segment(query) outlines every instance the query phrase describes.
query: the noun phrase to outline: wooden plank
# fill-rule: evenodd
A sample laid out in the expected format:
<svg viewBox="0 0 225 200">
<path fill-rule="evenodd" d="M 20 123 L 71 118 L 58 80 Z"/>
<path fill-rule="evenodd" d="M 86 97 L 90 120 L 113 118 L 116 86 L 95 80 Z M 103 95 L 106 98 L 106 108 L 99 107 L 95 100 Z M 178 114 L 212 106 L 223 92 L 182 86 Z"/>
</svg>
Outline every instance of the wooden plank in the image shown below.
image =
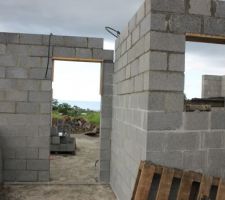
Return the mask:
<svg viewBox="0 0 225 200">
<path fill-rule="evenodd" d="M 225 44 L 225 36 L 208 35 L 204 34 L 199 34 L 187 33 L 186 35 L 186 39 L 187 41 L 200 42 L 208 43 L 221 44 Z"/>
<path fill-rule="evenodd" d="M 155 171 L 155 166 L 151 165 L 145 165 L 142 170 L 141 173 L 139 182 L 137 188 L 136 193 L 134 199 L 135 200 L 148 200 L 149 193 L 152 181 Z"/>
<path fill-rule="evenodd" d="M 213 178 L 208 176 L 202 176 L 202 177 L 199 190 L 198 194 L 197 199 L 202 199 L 204 197 L 209 197 L 210 191 L 212 184 Z"/>
<path fill-rule="evenodd" d="M 177 200 L 189 200 L 189 198 L 191 190 L 193 179 L 193 173 L 191 172 L 184 172 L 183 177 L 182 175 L 180 186 L 177 197 Z"/>
<path fill-rule="evenodd" d="M 163 170 L 159 185 L 157 193 L 156 200 L 168 200 L 169 196 L 172 183 L 174 175 L 174 170 L 169 168 L 163 168 Z"/>
<path fill-rule="evenodd" d="M 225 200 L 225 185 L 224 181 L 221 180 L 223 179 L 220 179 L 217 192 L 216 200 Z"/>
<path fill-rule="evenodd" d="M 134 199 L 136 193 L 140 178 L 141 174 L 141 170 L 142 171 L 146 162 L 142 161 L 141 162 L 138 170 L 138 174 L 135 182 L 133 193 L 131 200 L 135 200 Z"/>
</svg>

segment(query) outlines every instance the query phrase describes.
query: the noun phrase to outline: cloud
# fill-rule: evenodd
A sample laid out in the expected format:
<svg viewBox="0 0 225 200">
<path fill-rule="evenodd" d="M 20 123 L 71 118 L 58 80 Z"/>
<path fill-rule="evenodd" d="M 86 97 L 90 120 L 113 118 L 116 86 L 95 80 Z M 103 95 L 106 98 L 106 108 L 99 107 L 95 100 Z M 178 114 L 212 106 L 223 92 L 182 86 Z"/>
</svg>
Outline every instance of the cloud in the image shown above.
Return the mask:
<svg viewBox="0 0 225 200">
<path fill-rule="evenodd" d="M 123 28 L 134 14 L 143 1 L 144 0 L 115 0 L 111 1 L 107 0 L 40 0 L 8 0 L 6 1 L 0 1 L 0 11 L 1 15 L 0 22 L 1 32 L 15 32 L 38 33 L 43 33 L 48 34 L 52 31 L 54 34 L 71 35 L 77 35 L 98 37 L 102 37 L 108 39 L 113 39 L 104 29 L 105 26 L 112 26 L 119 30 Z"/>
</svg>

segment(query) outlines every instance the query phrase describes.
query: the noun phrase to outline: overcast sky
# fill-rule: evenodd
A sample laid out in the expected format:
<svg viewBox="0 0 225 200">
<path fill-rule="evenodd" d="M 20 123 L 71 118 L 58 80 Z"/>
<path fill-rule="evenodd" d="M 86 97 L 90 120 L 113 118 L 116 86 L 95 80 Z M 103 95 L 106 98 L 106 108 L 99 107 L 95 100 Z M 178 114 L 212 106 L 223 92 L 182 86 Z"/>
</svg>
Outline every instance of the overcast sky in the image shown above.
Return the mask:
<svg viewBox="0 0 225 200">
<path fill-rule="evenodd" d="M 110 26 L 120 31 L 122 30 L 137 10 L 143 1 L 144 0 L 62 0 L 0 0 L 0 32 L 17 32 L 28 33 L 47 34 L 52 33 L 56 35 L 72 35 L 77 36 L 100 37 L 105 39 L 106 48 L 112 48 L 114 38 L 105 31 L 104 26 Z M 188 97 L 200 97 L 201 91 L 201 74 L 224 74 L 225 60 L 225 50 L 224 45 L 215 46 L 208 46 L 197 44 L 192 44 L 188 43 L 186 46 L 186 81 L 185 92 Z M 97 88 L 99 83 L 95 83 Z M 212 59 L 209 61 L 210 55 Z"/>
</svg>

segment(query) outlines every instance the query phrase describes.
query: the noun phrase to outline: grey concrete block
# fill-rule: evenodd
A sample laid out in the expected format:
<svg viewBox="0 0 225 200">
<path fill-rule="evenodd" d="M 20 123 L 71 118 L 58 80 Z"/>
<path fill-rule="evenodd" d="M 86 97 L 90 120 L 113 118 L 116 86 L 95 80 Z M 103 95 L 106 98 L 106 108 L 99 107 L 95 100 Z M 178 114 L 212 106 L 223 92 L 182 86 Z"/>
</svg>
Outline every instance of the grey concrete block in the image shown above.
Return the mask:
<svg viewBox="0 0 225 200">
<path fill-rule="evenodd" d="M 206 173 L 207 165 L 207 151 L 184 151 L 183 156 L 183 166 L 182 168 L 187 170 L 198 171 L 196 172 Z"/>
<path fill-rule="evenodd" d="M 47 102 L 51 101 L 52 97 L 52 95 L 51 91 L 39 91 L 41 92 L 35 91 L 31 91 L 29 92 L 29 96 L 28 98 L 30 102 Z"/>
<path fill-rule="evenodd" d="M 147 152 L 147 160 L 148 160 L 156 164 L 166 166 L 168 167 L 179 168 L 181 169 L 183 167 L 183 163 L 182 152 L 180 151 L 168 151 L 166 152 Z"/>
<path fill-rule="evenodd" d="M 139 72 L 139 60 L 138 59 L 134 60 L 131 64 L 131 77 L 136 76 Z"/>
<path fill-rule="evenodd" d="M 48 55 L 48 47 L 46 46 L 31 46 L 29 51 L 29 55 L 32 56 L 47 57 Z"/>
<path fill-rule="evenodd" d="M 216 11 L 215 15 L 216 17 L 220 17 L 225 18 L 225 11 L 224 13 L 225 7 L 225 2 L 221 1 L 215 1 Z"/>
<path fill-rule="evenodd" d="M 38 181 L 44 182 L 48 182 L 50 179 L 50 172 L 48 171 L 38 171 Z"/>
<path fill-rule="evenodd" d="M 20 35 L 16 33 L 4 33 L 4 34 L 6 38 L 7 43 L 19 43 L 19 39 Z"/>
<path fill-rule="evenodd" d="M 28 92 L 26 91 L 12 90 L 8 90 L 7 92 L 6 90 L 5 96 L 5 100 L 10 101 L 27 101 L 28 97 Z"/>
<path fill-rule="evenodd" d="M 40 90 L 41 81 L 39 80 L 29 80 L 25 79 L 27 80 L 18 79 L 17 81 L 16 79 L 16 84 L 15 88 L 18 90 L 25 91 L 27 90 L 38 91 Z"/>
<path fill-rule="evenodd" d="M 225 118 L 225 112 L 223 111 L 218 111 L 216 112 L 217 111 L 211 113 L 211 128 L 214 129 L 225 129 L 225 122 L 224 124 Z"/>
<path fill-rule="evenodd" d="M 149 132 L 147 135 L 147 152 L 159 151 L 162 152 L 164 151 L 165 141 L 166 143 L 167 134 L 163 132 Z"/>
<path fill-rule="evenodd" d="M 0 148 L 0 184 L 2 184 L 3 180 L 3 170 L 2 172 L 3 168 L 3 160 L 2 151 Z"/>
<path fill-rule="evenodd" d="M 183 53 L 185 50 L 185 36 L 183 35 L 173 34 L 169 33 L 155 32 L 151 32 L 150 35 L 150 47 L 152 50 L 156 50 L 169 51 L 179 52 Z"/>
<path fill-rule="evenodd" d="M 4 170 L 3 173 L 3 181 L 16 181 L 16 175 L 17 175 L 15 170 Z"/>
<path fill-rule="evenodd" d="M 64 38 L 63 36 L 53 35 L 51 38 L 51 44 L 55 46 L 65 46 L 64 42 Z M 49 35 L 44 35 L 42 36 L 43 38 L 43 45 L 46 45 L 46 47 L 49 43 Z"/>
<path fill-rule="evenodd" d="M 20 34 L 19 37 L 19 43 L 22 44 L 30 44 L 28 45 L 33 44 L 38 45 L 42 45 L 42 35 L 30 34 Z"/>
<path fill-rule="evenodd" d="M 149 71 L 150 67 L 150 53 L 148 52 L 146 53 L 141 56 L 140 55 L 139 62 L 139 72 L 142 73 L 146 71 Z"/>
<path fill-rule="evenodd" d="M 15 148 L 4 148 L 0 151 L 2 152 L 1 155 L 3 159 L 15 159 L 16 157 Z"/>
<path fill-rule="evenodd" d="M 144 90 L 144 79 L 143 74 L 141 74 L 139 75 L 134 77 L 134 90 L 135 92 L 139 92 Z"/>
<path fill-rule="evenodd" d="M 72 58 L 75 57 L 75 48 L 61 47 L 54 47 L 53 52 L 53 56 L 56 57 Z"/>
<path fill-rule="evenodd" d="M 38 150 L 37 148 L 33 148 L 23 147 L 21 148 L 17 148 L 15 149 L 16 159 L 37 159 L 38 157 Z"/>
<path fill-rule="evenodd" d="M 5 68 L 6 67 L 0 67 L 0 78 L 5 78 L 5 70 L 6 72 Z"/>
<path fill-rule="evenodd" d="M 183 54 L 169 54 L 169 70 L 172 71 L 178 71 L 182 72 L 184 71 L 185 59 L 185 55 Z"/>
<path fill-rule="evenodd" d="M 162 14 L 155 13 L 151 13 L 151 22 L 150 24 L 151 30 L 158 31 L 165 31 L 167 30 L 168 22 L 166 15 Z"/>
<path fill-rule="evenodd" d="M 152 0 L 151 3 L 151 8 L 152 10 L 161 11 L 171 12 L 180 13 L 184 13 L 185 9 L 185 4 L 184 0 L 172 0 L 174 1 L 168 0 Z"/>
<path fill-rule="evenodd" d="M 52 81 L 48 80 L 42 80 L 41 83 L 41 90 L 44 91 L 51 91 L 52 89 Z"/>
<path fill-rule="evenodd" d="M 182 112 L 184 108 L 184 96 L 183 92 L 175 93 L 170 92 L 170 93 L 165 94 L 165 111 L 170 112 Z"/>
<path fill-rule="evenodd" d="M 25 68 L 20 68 L 17 67 L 13 68 L 7 68 L 6 71 L 6 78 L 20 78 L 24 79 L 28 78 L 28 70 Z"/>
<path fill-rule="evenodd" d="M 166 70 L 167 68 L 167 55 L 166 53 L 151 51 L 150 54 L 150 70 Z"/>
<path fill-rule="evenodd" d="M 145 3 L 146 2 L 142 3 L 137 12 L 136 24 L 139 24 L 145 16 Z"/>
<path fill-rule="evenodd" d="M 101 38 L 88 38 L 88 48 L 96 48 L 103 49 L 103 39 Z"/>
<path fill-rule="evenodd" d="M 131 19 L 128 24 L 128 29 L 130 34 L 133 30 L 134 30 L 136 26 L 136 22 L 137 14 L 135 14 Z M 118 46 L 117 45 L 117 47 L 118 47 Z"/>
<path fill-rule="evenodd" d="M 14 160 L 10 159 L 12 160 L 4 160 L 4 170 L 21 170 L 26 169 L 26 160 L 20 160 L 12 159 Z"/>
<path fill-rule="evenodd" d="M 26 56 L 30 55 L 31 51 L 31 46 L 27 45 L 12 44 L 8 44 L 6 50 L 6 54 L 11 55 L 13 55 L 18 56 L 18 55 L 22 56 Z"/>
<path fill-rule="evenodd" d="M 149 74 L 149 90 L 166 91 L 171 91 L 182 92 L 184 88 L 184 77 L 183 73 L 169 73 L 165 72 L 151 71 Z"/>
<path fill-rule="evenodd" d="M 208 112 L 187 112 L 185 113 L 184 114 L 184 129 L 187 130 L 208 130 L 210 127 L 210 121 L 209 123 L 210 117 Z"/>
<path fill-rule="evenodd" d="M 44 170 L 48 171 L 50 167 L 50 165 L 49 160 L 27 160 L 27 169 L 30 170 L 41 170 L 39 171 L 43 170 L 44 172 Z"/>
<path fill-rule="evenodd" d="M 0 44 L 0 55 L 5 54 L 6 50 L 6 45 L 2 44 Z"/>
<path fill-rule="evenodd" d="M 60 144 L 60 137 L 58 136 L 52 136 L 51 139 L 51 144 Z"/>
<path fill-rule="evenodd" d="M 0 102 L 0 112 L 3 113 L 15 113 L 15 103 L 11 102 Z"/>
<path fill-rule="evenodd" d="M 103 59 L 103 50 L 101 49 L 92 49 L 93 55 L 92 55 L 94 59 L 104 60 Z"/>
<path fill-rule="evenodd" d="M 16 174 L 16 181 L 21 182 L 36 182 L 38 180 L 37 177 L 37 171 L 33 171 L 25 170 L 27 171 L 21 170 L 15 172 Z"/>
<path fill-rule="evenodd" d="M 50 128 L 50 123 L 49 125 L 45 125 L 39 126 L 38 133 L 39 136 L 46 136 L 50 137 L 50 131 L 51 133 Z"/>
<path fill-rule="evenodd" d="M 204 138 L 202 146 L 205 149 L 220 148 L 224 148 L 225 143 L 223 142 L 225 142 L 224 131 L 209 131 L 211 132 L 207 132 L 203 133 L 203 138 Z"/>
<path fill-rule="evenodd" d="M 157 112 L 149 112 L 148 121 L 148 130 L 175 130 L 180 129 L 180 128 L 182 124 L 182 113 L 177 112 L 173 113 Z"/>
<path fill-rule="evenodd" d="M 111 182 L 110 181 L 110 171 L 102 171 L 104 170 L 100 171 L 99 178 L 100 182 L 107 183 Z"/>
<path fill-rule="evenodd" d="M 64 36 L 64 45 L 70 47 L 74 47 L 87 48 L 88 46 L 88 38 L 84 37 L 76 37 L 68 36 Z"/>
<path fill-rule="evenodd" d="M 41 159 L 49 159 L 50 154 L 50 150 L 47 148 L 39 148 L 38 153 L 38 158 Z"/>
<path fill-rule="evenodd" d="M 52 108 L 51 103 L 41 103 L 40 106 L 40 113 L 43 114 L 50 114 L 52 110 Z"/>
<path fill-rule="evenodd" d="M 92 59 L 92 51 L 90 49 L 80 48 L 76 48 L 76 57 L 79 58 L 83 58 Z"/>
<path fill-rule="evenodd" d="M 223 35 L 224 37 L 225 33 L 225 19 L 221 18 L 205 17 L 204 20 L 204 34 L 219 35 Z"/>
<path fill-rule="evenodd" d="M 44 64 L 42 60 L 45 60 L 40 57 L 32 57 L 24 56 L 20 56 L 19 58 L 18 56 L 17 63 L 17 67 L 28 68 L 26 69 L 31 68 L 37 68 L 46 67 L 47 63 L 47 60 Z"/>
<path fill-rule="evenodd" d="M 167 139 L 165 147 L 166 151 L 172 151 L 177 150 L 181 151 L 188 150 L 198 150 L 200 147 L 200 141 L 201 137 L 200 133 L 194 132 L 187 132 L 185 133 L 179 132 L 175 133 L 169 133 Z"/>
<path fill-rule="evenodd" d="M 113 61 L 114 57 L 114 51 L 112 50 L 103 50 L 103 60 L 108 61 Z"/>
<path fill-rule="evenodd" d="M 0 66 L 9 67 L 15 67 L 17 64 L 17 56 L 13 55 L 0 55 Z"/>
<path fill-rule="evenodd" d="M 223 149 L 209 149 L 208 156 L 208 174 L 212 176 L 222 176 L 221 169 L 224 169 L 225 165 L 225 163 L 224 159 L 220 159 L 223 158 L 225 155 L 225 150 Z"/>
<path fill-rule="evenodd" d="M 17 102 L 16 105 L 16 113 L 27 113 L 31 114 L 32 112 L 32 114 L 40 112 L 39 111 L 39 104 L 37 103 L 19 102 Z"/>
<path fill-rule="evenodd" d="M 49 137 L 45 136 L 41 136 L 37 137 L 33 136 L 34 137 L 27 137 L 26 140 L 26 145 L 27 147 L 40 148 L 48 148 L 49 146 Z"/>
<path fill-rule="evenodd" d="M 140 37 L 143 37 L 146 33 L 150 31 L 150 27 L 151 21 L 150 23 L 151 17 L 151 16 L 152 15 L 148 14 L 141 23 L 140 26 Z"/>
<path fill-rule="evenodd" d="M 100 167 L 99 165 L 100 170 L 105 171 L 109 171 L 110 169 L 110 161 L 108 160 L 109 161 L 104 160 L 100 160 L 100 164 L 99 162 Z"/>
<path fill-rule="evenodd" d="M 190 0 L 190 6 L 189 13 L 193 14 L 204 15 L 210 16 L 211 14 L 211 0 Z"/>
<path fill-rule="evenodd" d="M 191 32 L 192 33 L 200 33 L 201 31 L 201 18 L 197 16 L 187 15 L 172 15 L 169 22 L 169 28 L 171 32 L 180 33 L 187 33 Z"/>
<path fill-rule="evenodd" d="M 46 73 L 46 68 L 31 68 L 29 71 L 29 77 L 30 79 L 34 79 L 41 80 L 46 79 L 45 77 Z M 53 69 L 49 68 L 47 74 L 47 79 L 50 79 L 52 78 L 52 70 Z"/>
</svg>

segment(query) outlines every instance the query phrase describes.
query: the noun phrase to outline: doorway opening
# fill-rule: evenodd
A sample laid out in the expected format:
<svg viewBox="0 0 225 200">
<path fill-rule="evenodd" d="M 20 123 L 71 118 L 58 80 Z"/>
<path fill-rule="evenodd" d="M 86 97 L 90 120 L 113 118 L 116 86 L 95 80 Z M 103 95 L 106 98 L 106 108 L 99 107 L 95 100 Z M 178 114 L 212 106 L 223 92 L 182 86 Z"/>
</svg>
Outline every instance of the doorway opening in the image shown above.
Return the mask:
<svg viewBox="0 0 225 200">
<path fill-rule="evenodd" d="M 101 63 L 93 62 L 70 61 L 54 60 L 53 94 L 52 111 L 52 125 L 50 151 L 51 151 L 50 164 L 50 178 L 53 183 L 88 183 L 92 184 L 96 182 L 98 175 L 97 165 L 98 165 L 100 146 L 99 141 L 101 97 L 100 93 L 101 73 Z"/>
<path fill-rule="evenodd" d="M 184 91 L 185 97 L 185 111 L 210 111 L 216 109 L 224 108 L 225 86 L 225 45 L 223 44 L 208 43 L 194 42 L 186 42 L 185 61 L 185 87 Z"/>
</svg>

